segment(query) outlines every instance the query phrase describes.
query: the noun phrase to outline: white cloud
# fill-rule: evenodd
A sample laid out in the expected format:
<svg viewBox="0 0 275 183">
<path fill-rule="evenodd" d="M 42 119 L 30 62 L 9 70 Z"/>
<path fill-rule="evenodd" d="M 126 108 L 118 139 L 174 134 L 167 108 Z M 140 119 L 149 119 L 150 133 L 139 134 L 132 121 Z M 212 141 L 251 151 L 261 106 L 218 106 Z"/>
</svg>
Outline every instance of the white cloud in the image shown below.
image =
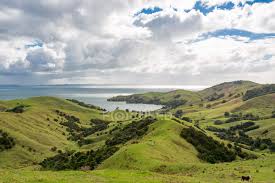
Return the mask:
<svg viewBox="0 0 275 183">
<path fill-rule="evenodd" d="M 178 0 L 171 1 L 165 0 L 147 0 L 127 1 L 123 0 L 97 1 L 74 0 L 40 1 L 32 0 L 24 2 L 2 0 L 0 4 L 0 75 L 8 74 L 9 79 L 0 82 L 19 82 L 23 76 L 15 77 L 19 74 L 25 74 L 24 79 L 36 84 L 42 81 L 53 83 L 71 82 L 108 83 L 120 83 L 145 82 L 158 83 L 207 82 L 207 77 L 211 82 L 217 79 L 221 81 L 231 79 L 247 79 L 269 81 L 264 76 L 269 77 L 274 70 L 275 50 L 275 40 L 271 38 L 254 41 L 249 41 L 245 38 L 239 37 L 212 38 L 197 42 L 198 35 L 211 31 L 234 28 L 259 33 L 275 33 L 274 11 L 275 7 L 275 2 L 269 3 L 259 3 L 242 7 L 236 7 L 231 10 L 220 10 L 216 9 L 212 12 L 204 15 L 198 11 L 194 10 L 188 12 L 184 11 L 192 8 L 196 2 L 195 0 L 186 1 Z M 141 14 L 134 16 L 139 10 L 150 7 L 159 7 L 164 10 L 150 15 Z M 205 5 L 210 6 L 223 4 L 227 0 L 218 0 L 212 1 L 204 0 Z M 42 41 L 43 46 L 25 47 L 36 40 Z M 235 4 L 245 0 L 232 0 Z M 273 55 L 268 59 L 264 59 L 267 55 Z M 260 73 L 262 77 L 254 77 Z"/>
</svg>

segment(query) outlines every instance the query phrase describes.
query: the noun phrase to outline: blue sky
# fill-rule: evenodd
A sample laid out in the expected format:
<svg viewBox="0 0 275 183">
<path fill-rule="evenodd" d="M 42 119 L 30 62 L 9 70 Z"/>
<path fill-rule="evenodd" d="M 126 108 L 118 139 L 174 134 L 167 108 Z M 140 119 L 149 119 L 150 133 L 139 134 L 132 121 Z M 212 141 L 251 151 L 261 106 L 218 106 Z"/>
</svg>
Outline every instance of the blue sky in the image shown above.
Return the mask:
<svg viewBox="0 0 275 183">
<path fill-rule="evenodd" d="M 260 39 L 264 39 L 271 38 L 275 37 L 275 33 L 255 33 L 253 32 L 240 29 L 233 28 L 230 28 L 226 29 L 222 29 L 211 32 L 209 32 L 202 34 L 198 40 L 207 39 L 213 37 L 217 37 L 222 38 L 227 36 L 236 37 L 241 37 L 248 38 L 250 42 L 251 41 Z M 207 5 L 203 2 L 198 0 L 197 2 L 196 0 L 194 7 L 191 9 L 183 10 L 188 13 L 192 10 L 196 10 L 206 15 L 209 13 L 214 11 L 215 9 L 229 11 L 233 9 L 237 6 L 238 7 L 243 7 L 246 5 L 251 5 L 249 6 L 259 3 L 270 3 L 274 0 L 248 0 L 244 3 L 239 2 L 241 3 L 234 4 L 233 2 L 229 1 L 226 2 L 220 5 L 210 6 Z M 163 9 L 159 7 L 155 6 L 156 7 L 144 8 L 135 14 L 135 16 L 142 14 L 148 15 L 156 13 L 163 11 Z M 171 7 L 174 11 L 178 11 L 177 7 Z"/>
<path fill-rule="evenodd" d="M 270 3 L 274 0 L 248 0 L 244 3 L 233 4 L 235 3 L 230 1 L 224 3 L 220 5 L 211 6 L 207 6 L 204 2 L 198 0 L 192 9 L 188 9 L 184 11 L 188 12 L 190 11 L 193 9 L 193 10 L 197 10 L 204 14 L 205 15 L 211 12 L 212 12 L 216 9 L 225 10 L 231 10 L 236 6 L 243 7 L 246 5 L 252 5 L 258 3 Z M 141 14 L 151 14 L 163 11 L 163 9 L 159 7 L 155 6 L 155 7 L 144 8 L 135 14 L 135 16 Z M 181 7 L 173 7 L 175 11 Z"/>
<path fill-rule="evenodd" d="M 202 35 L 201 34 L 202 39 L 208 39 L 212 37 L 216 37 L 223 38 L 227 36 L 235 37 L 239 37 L 248 38 L 250 42 L 251 41 L 261 39 L 275 38 L 275 33 L 255 33 L 243 30 L 237 29 L 220 29 L 222 30 L 217 30 L 213 32 L 209 32 Z"/>
</svg>

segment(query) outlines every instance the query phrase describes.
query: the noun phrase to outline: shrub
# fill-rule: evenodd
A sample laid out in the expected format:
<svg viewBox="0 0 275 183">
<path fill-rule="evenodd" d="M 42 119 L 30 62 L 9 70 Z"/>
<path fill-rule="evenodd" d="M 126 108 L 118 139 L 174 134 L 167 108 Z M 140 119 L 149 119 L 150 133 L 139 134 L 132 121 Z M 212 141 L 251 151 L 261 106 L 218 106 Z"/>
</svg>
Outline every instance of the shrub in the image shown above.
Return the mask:
<svg viewBox="0 0 275 183">
<path fill-rule="evenodd" d="M 216 125 L 220 125 L 224 123 L 223 121 L 219 120 L 215 120 L 214 123 Z"/>
<path fill-rule="evenodd" d="M 184 138 L 196 148 L 199 153 L 198 156 L 201 159 L 206 161 L 210 163 L 229 162 L 230 162 L 236 159 L 236 154 L 232 151 L 231 151 L 224 145 L 203 133 L 203 132 L 195 130 L 195 128 L 191 127 L 189 128 L 184 128 L 181 133 L 181 136 Z"/>
<path fill-rule="evenodd" d="M 25 106 L 24 105 L 21 105 L 17 106 L 11 109 L 7 109 L 6 112 L 20 113 L 23 113 L 25 110 Z"/>
<path fill-rule="evenodd" d="M 149 116 L 149 117 L 146 118 L 139 121 L 135 121 L 131 123 L 126 126 L 119 132 L 115 134 L 113 138 L 106 141 L 106 145 L 112 146 L 114 145 L 121 144 L 125 143 L 130 140 L 136 138 L 143 136 L 148 130 L 149 129 L 149 125 L 155 122 L 157 120 L 154 118 Z"/>
<path fill-rule="evenodd" d="M 179 118 L 183 115 L 183 111 L 181 110 L 177 110 L 174 115 L 175 117 Z"/>
<path fill-rule="evenodd" d="M 183 120 L 191 123 L 192 121 L 192 119 L 188 117 L 182 117 L 181 119 Z"/>
<path fill-rule="evenodd" d="M 51 148 L 51 151 L 55 152 L 57 150 L 57 146 L 56 148 L 55 146 Z"/>
<path fill-rule="evenodd" d="M 226 118 L 229 117 L 230 117 L 230 113 L 229 112 L 225 112 L 224 115 Z"/>
<path fill-rule="evenodd" d="M 15 142 L 14 138 L 10 137 L 9 134 L 1 130 L 0 131 L 0 152 L 6 150 L 10 149 L 15 146 Z"/>
<path fill-rule="evenodd" d="M 71 102 L 75 103 L 83 107 L 90 108 L 91 109 L 95 109 L 103 111 L 106 111 L 106 109 L 103 109 L 99 107 L 89 104 L 87 104 L 83 102 L 73 99 L 65 99 Z"/>
<path fill-rule="evenodd" d="M 272 85 L 264 85 L 263 87 L 257 88 L 252 89 L 247 91 L 243 97 L 244 102 L 245 101 L 256 97 L 261 96 L 268 94 L 275 93 L 275 84 L 270 84 Z"/>
</svg>

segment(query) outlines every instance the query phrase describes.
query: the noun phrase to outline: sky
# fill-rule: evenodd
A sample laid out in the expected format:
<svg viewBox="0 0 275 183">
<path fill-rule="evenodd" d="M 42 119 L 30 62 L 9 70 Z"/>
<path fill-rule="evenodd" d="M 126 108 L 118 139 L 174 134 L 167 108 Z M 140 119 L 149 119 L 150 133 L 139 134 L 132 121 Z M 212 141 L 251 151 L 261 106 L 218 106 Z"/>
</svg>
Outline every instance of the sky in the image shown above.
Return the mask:
<svg viewBox="0 0 275 183">
<path fill-rule="evenodd" d="M 30 0 L 26 1 L 18 0 L 0 0 L 0 84 L 121 84 L 164 85 L 207 85 L 236 80 L 249 80 L 261 83 L 275 83 L 275 1 L 271 0 L 118 0 L 101 1 L 97 0 L 50 0 L 44 1 Z"/>
</svg>

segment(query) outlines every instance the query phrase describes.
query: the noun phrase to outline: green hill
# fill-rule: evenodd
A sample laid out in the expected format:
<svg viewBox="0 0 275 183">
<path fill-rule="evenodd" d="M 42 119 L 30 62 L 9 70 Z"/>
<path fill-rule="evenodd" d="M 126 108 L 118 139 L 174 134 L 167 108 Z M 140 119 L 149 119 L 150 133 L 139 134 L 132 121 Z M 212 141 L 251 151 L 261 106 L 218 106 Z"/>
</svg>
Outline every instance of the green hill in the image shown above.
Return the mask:
<svg viewBox="0 0 275 183">
<path fill-rule="evenodd" d="M 29 166 L 37 163 L 47 157 L 56 153 L 50 149 L 57 146 L 59 150 L 72 149 L 78 149 L 77 145 L 74 142 L 67 140 L 68 136 L 68 132 L 66 131 L 65 127 L 60 124 L 61 118 L 56 114 L 55 110 L 61 110 L 66 113 L 79 117 L 81 122 L 84 125 L 88 123 L 91 118 L 102 118 L 101 111 L 84 108 L 68 101 L 51 97 L 37 97 L 24 100 L 16 100 L 4 102 L 2 100 L 1 105 L 8 109 L 11 109 L 17 106 L 23 105 L 26 106 L 25 111 L 21 113 L 7 112 L 0 112 L 1 117 L 0 120 L 0 128 L 11 135 L 16 141 L 16 146 L 8 151 L 1 152 L 0 161 L 0 167 L 11 168 L 15 168 Z"/>
<path fill-rule="evenodd" d="M 184 126 L 172 120 L 160 120 L 150 126 L 150 132 L 145 136 L 141 139 L 134 143 L 130 143 L 126 145 L 122 148 L 113 156 L 104 162 L 99 168 L 102 169 L 106 168 L 117 169 L 129 169 L 142 170 L 161 171 L 165 171 L 165 168 L 181 168 L 177 166 L 181 166 L 182 169 L 185 165 L 187 166 L 191 163 L 199 163 L 200 161 L 196 155 L 197 153 L 193 146 L 180 137 L 180 132 Z"/>
<path fill-rule="evenodd" d="M 246 91 L 255 88 L 261 85 L 250 81 L 234 81 L 232 82 L 228 82 L 216 85 L 206 89 L 197 92 L 193 91 L 181 90 L 177 90 L 169 92 L 153 92 L 141 94 L 137 94 L 126 96 L 118 96 L 110 98 L 109 101 L 125 101 L 128 103 L 138 103 L 153 104 L 157 104 L 164 105 L 171 108 L 175 108 L 179 106 L 187 106 L 191 105 L 202 104 L 206 102 L 224 102 L 238 98 L 242 98 Z"/>
<path fill-rule="evenodd" d="M 249 81 L 240 81 L 227 82 L 213 86 L 209 88 L 203 90 L 198 92 L 203 96 L 203 98 L 209 101 L 213 101 L 221 99 L 231 99 L 238 98 L 246 93 L 246 91 L 252 88 L 259 86 L 259 84 Z"/>
<path fill-rule="evenodd" d="M 144 100 L 149 103 L 153 100 L 161 102 L 161 104 L 169 106 L 168 109 L 149 114 L 138 112 L 128 112 L 121 110 L 107 112 L 97 107 L 79 102 L 51 97 L 38 97 L 8 101 L 0 101 L 0 141 L 6 146 L 0 146 L 0 182 L 157 182 L 226 182 L 230 183 L 241 182 L 241 176 L 251 176 L 253 182 L 262 183 L 272 182 L 275 178 L 274 170 L 275 156 L 275 115 L 275 94 L 267 94 L 254 97 L 248 100 L 242 100 L 248 90 L 261 87 L 261 85 L 246 81 L 237 81 L 222 84 L 197 92 L 179 90 L 163 93 L 152 93 L 133 95 L 131 102 L 138 100 Z M 174 101 L 185 101 L 184 105 Z M 126 100 L 118 97 L 113 100 Z M 42 161 L 45 166 L 40 166 Z M 57 169 L 62 171 L 52 171 Z"/>
<path fill-rule="evenodd" d="M 257 114 L 261 116 L 271 116 L 272 111 L 274 111 L 275 109 L 275 94 L 269 94 L 261 96 L 245 101 L 240 107 L 239 107 L 235 109 L 235 111 L 239 111 L 247 113 L 253 113 Z"/>
<path fill-rule="evenodd" d="M 182 105 L 197 103 L 201 101 L 201 98 L 199 94 L 195 92 L 184 90 L 175 90 L 175 91 L 160 93 L 162 92 L 151 92 L 143 94 L 136 94 L 128 96 L 118 96 L 108 99 L 110 101 L 125 101 L 128 103 L 137 103 L 152 104 L 163 105 L 171 107 Z"/>
</svg>

